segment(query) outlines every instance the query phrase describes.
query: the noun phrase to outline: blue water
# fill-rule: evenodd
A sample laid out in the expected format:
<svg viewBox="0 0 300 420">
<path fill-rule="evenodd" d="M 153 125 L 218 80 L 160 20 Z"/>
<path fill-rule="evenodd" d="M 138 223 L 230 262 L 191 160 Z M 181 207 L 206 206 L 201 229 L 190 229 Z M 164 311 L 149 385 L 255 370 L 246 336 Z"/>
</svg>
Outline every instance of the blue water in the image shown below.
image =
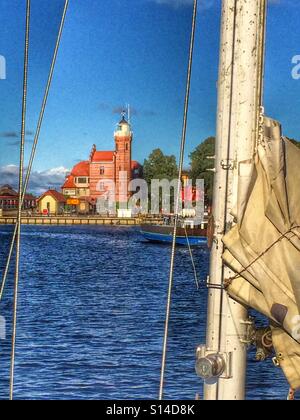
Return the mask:
<svg viewBox="0 0 300 420">
<path fill-rule="evenodd" d="M 161 354 L 170 254 L 170 247 L 144 243 L 136 228 L 72 227 L 28 227 L 23 228 L 16 367 L 15 398 L 20 399 L 156 399 L 158 394 Z M 196 290 L 188 249 L 180 248 L 177 255 L 166 378 L 165 399 L 194 399 L 196 392 L 202 392 L 202 385 L 194 371 L 194 350 L 198 344 L 204 342 L 207 290 Z M 253 363 L 253 351 L 249 356 L 247 395 L 248 399 L 286 399 L 288 387 L 279 369 L 274 368 L 271 361 L 261 364 Z M 6 399 L 8 395 L 12 287 L 13 281 L 11 273 L 5 295 L 0 307 L 0 314 L 7 319 L 7 339 L 0 341 L 0 399 Z M 193 250 L 199 275 L 203 281 L 207 277 L 209 256 L 207 248 Z M 2 271 L 5 251 L 10 239 L 10 227 L 0 227 L 1 252 L 0 261 Z"/>
</svg>

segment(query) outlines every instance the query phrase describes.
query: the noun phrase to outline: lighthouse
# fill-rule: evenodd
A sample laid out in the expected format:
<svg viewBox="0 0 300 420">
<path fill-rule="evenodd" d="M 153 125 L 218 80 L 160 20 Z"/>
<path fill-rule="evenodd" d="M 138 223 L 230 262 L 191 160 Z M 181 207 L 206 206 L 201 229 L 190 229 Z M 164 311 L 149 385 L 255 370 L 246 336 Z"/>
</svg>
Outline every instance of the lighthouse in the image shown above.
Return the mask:
<svg viewBox="0 0 300 420">
<path fill-rule="evenodd" d="M 120 209 L 127 209 L 127 204 L 131 194 L 128 190 L 129 182 L 142 176 L 142 166 L 136 161 L 132 161 L 132 146 L 133 134 L 131 130 L 131 125 L 126 118 L 123 112 L 121 120 L 117 125 L 114 134 L 115 145 L 114 150 L 98 150 L 96 145 L 93 145 L 88 159 L 77 163 L 67 177 L 62 188 L 64 195 L 77 200 L 76 202 L 80 202 L 80 211 L 84 208 L 85 213 L 91 210 L 95 211 L 95 204 L 99 199 L 106 200 L 110 199 L 119 204 Z"/>
<path fill-rule="evenodd" d="M 114 134 L 115 142 L 115 149 L 116 153 L 115 162 L 115 168 L 116 172 L 115 176 L 116 182 L 116 191 L 117 201 L 121 204 L 125 204 L 128 200 L 130 195 L 128 189 L 128 185 L 132 178 L 132 148 L 133 134 L 131 130 L 131 126 L 129 122 L 125 119 L 125 113 L 123 113 L 121 121 L 120 121 Z"/>
</svg>

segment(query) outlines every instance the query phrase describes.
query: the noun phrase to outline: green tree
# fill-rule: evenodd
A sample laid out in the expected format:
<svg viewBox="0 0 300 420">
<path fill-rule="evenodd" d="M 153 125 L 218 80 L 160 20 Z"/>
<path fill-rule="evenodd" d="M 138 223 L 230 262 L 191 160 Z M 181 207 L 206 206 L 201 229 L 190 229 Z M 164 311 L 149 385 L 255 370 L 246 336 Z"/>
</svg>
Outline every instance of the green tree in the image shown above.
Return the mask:
<svg viewBox="0 0 300 420">
<path fill-rule="evenodd" d="M 204 179 L 205 183 L 205 190 L 207 199 L 210 205 L 211 204 L 213 195 L 213 183 L 214 177 L 213 173 L 206 170 L 213 167 L 214 160 L 208 160 L 207 156 L 215 156 L 215 137 L 209 137 L 202 143 L 190 154 L 191 168 L 190 175 L 194 182 L 197 179 Z M 294 139 L 289 138 L 290 141 L 298 147 L 300 148 L 300 142 Z"/>
<path fill-rule="evenodd" d="M 160 181 L 165 179 L 171 181 L 178 178 L 178 168 L 175 155 L 168 156 L 164 154 L 160 149 L 155 149 L 144 162 L 143 170 L 144 178 L 148 184 L 149 188 L 149 198 L 151 202 L 152 196 L 151 181 L 155 179 Z M 171 211 L 175 210 L 174 209 L 174 190 L 172 187 L 170 194 Z M 164 207 L 162 200 L 162 195 L 160 194 L 159 200 L 160 210 Z M 166 199 L 168 197 L 163 197 Z"/>
<path fill-rule="evenodd" d="M 213 191 L 213 181 L 214 177 L 212 172 L 206 170 L 213 167 L 214 161 L 206 159 L 209 156 L 214 156 L 215 152 L 215 137 L 209 137 L 202 143 L 190 154 L 191 168 L 191 176 L 194 182 L 197 179 L 204 179 L 205 184 L 205 188 L 206 198 L 210 205 L 212 201 Z"/>
<path fill-rule="evenodd" d="M 143 170 L 145 179 L 150 186 L 151 184 L 151 180 L 156 179 L 160 180 L 165 179 L 172 180 L 178 178 L 178 168 L 175 156 L 171 155 L 171 156 L 164 155 L 160 149 L 155 149 L 144 162 Z"/>
</svg>

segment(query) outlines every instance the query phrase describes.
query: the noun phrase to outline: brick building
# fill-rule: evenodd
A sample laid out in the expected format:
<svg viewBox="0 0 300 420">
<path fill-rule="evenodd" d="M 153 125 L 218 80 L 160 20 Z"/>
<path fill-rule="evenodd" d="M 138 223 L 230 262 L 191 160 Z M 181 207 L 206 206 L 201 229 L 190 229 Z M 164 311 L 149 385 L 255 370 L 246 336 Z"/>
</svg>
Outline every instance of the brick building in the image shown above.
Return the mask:
<svg viewBox="0 0 300 420">
<path fill-rule="evenodd" d="M 127 186 L 132 179 L 140 177 L 142 173 L 142 166 L 137 162 L 132 160 L 132 151 L 133 135 L 130 124 L 123 117 L 118 125 L 114 134 L 115 146 L 115 150 L 111 151 L 98 151 L 95 145 L 93 146 L 88 160 L 81 162 L 74 166 L 71 172 L 66 178 L 64 185 L 62 187 L 63 194 L 69 197 L 68 203 L 76 206 L 80 212 L 88 212 L 95 208 L 97 199 L 106 197 L 114 191 L 116 202 L 127 202 L 129 195 Z M 123 183 L 124 187 L 121 189 L 121 177 L 126 180 Z"/>
<path fill-rule="evenodd" d="M 19 205 L 19 196 L 18 192 L 13 189 L 10 185 L 3 185 L 5 186 L 0 187 L 0 210 L 5 211 L 13 210 L 17 210 Z M 23 206 L 23 210 L 34 210 L 37 206 L 37 198 L 30 194 L 26 194 L 24 200 Z"/>
</svg>

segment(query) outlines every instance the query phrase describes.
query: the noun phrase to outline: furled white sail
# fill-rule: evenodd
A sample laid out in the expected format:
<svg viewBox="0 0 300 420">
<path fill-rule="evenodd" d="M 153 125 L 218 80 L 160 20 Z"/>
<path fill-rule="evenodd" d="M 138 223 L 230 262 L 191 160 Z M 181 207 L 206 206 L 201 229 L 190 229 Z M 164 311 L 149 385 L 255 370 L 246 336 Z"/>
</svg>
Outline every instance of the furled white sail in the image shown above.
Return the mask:
<svg viewBox="0 0 300 420">
<path fill-rule="evenodd" d="M 300 389 L 300 248 L 300 150 L 288 140 L 282 137 L 280 124 L 266 117 L 264 138 L 258 146 L 253 162 L 241 162 L 239 170 L 239 200 L 236 213 L 237 225 L 223 238 L 226 250 L 223 256 L 225 263 L 237 273 L 233 278 L 227 280 L 227 290 L 231 297 L 244 304 L 253 308 L 267 316 L 271 320 L 274 347 L 277 355 L 277 359 L 293 389 Z"/>
</svg>

